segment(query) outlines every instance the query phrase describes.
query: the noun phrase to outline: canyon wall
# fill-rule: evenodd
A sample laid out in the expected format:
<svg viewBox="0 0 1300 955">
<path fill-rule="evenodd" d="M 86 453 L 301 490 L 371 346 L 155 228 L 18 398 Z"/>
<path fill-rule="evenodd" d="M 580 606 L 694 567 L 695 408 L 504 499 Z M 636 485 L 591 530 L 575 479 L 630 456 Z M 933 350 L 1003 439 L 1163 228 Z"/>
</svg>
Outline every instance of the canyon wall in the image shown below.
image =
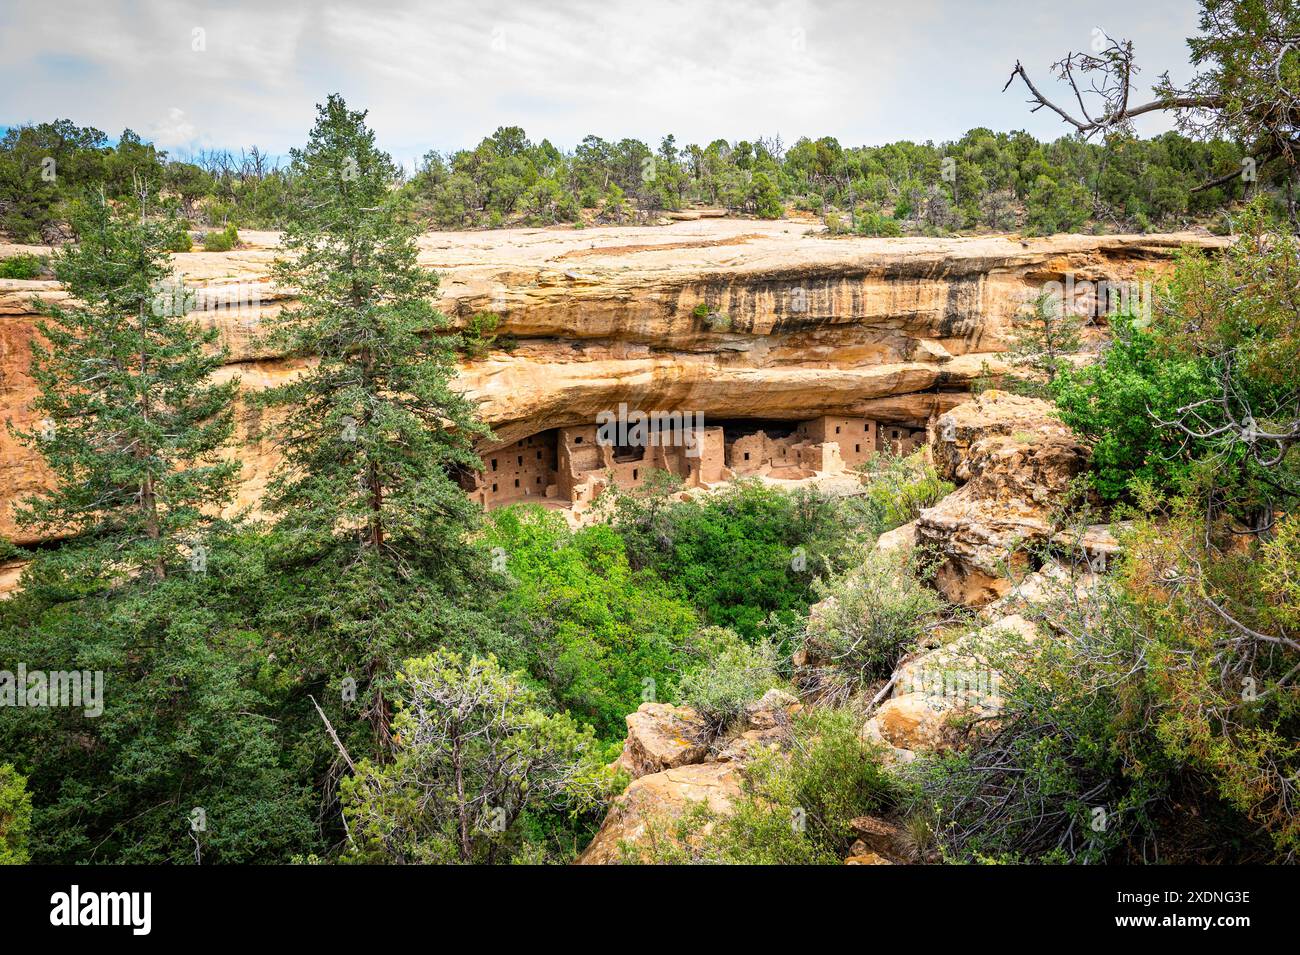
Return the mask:
<svg viewBox="0 0 1300 955">
<path fill-rule="evenodd" d="M 460 328 L 475 312 L 496 311 L 514 344 L 463 364 L 457 386 L 475 399 L 498 440 L 485 451 L 546 429 L 590 423 L 598 413 L 625 403 L 632 409 L 701 412 L 709 420 L 761 419 L 806 420 L 825 415 L 866 417 L 880 422 L 921 423 L 959 402 L 986 362 L 996 370 L 1013 314 L 1047 281 L 1132 281 L 1165 271 L 1180 244 L 1218 246 L 1225 240 L 1193 235 L 869 239 L 822 237 L 808 223 L 704 219 L 665 227 L 529 229 L 423 235 L 420 261 L 443 276 L 439 306 Z M 231 358 L 223 373 L 238 376 L 247 390 L 265 387 L 295 373 L 297 366 L 257 347 L 266 318 L 292 301 L 292 293 L 267 282 L 277 235 L 247 231 L 244 248 L 228 253 L 176 254 L 176 269 L 198 292 L 195 319 L 217 326 Z M 64 295 L 54 282 L 0 280 L 0 420 L 30 427 L 34 386 L 28 373 L 34 297 L 53 301 Z M 0 534 L 23 544 L 33 541 L 13 524 L 12 503 L 48 480 L 37 456 L 0 428 Z M 276 460 L 254 414 L 241 414 L 238 455 L 245 465 L 239 505 L 255 504 Z M 0 255 L 43 250 L 0 245 Z"/>
</svg>

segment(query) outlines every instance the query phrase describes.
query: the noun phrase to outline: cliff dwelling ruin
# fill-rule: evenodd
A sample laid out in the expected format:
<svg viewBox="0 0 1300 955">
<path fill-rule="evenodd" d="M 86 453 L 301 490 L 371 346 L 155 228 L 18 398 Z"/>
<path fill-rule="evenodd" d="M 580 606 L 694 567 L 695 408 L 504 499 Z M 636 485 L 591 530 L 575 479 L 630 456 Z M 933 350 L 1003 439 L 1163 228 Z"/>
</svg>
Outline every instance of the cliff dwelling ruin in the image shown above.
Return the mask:
<svg viewBox="0 0 1300 955">
<path fill-rule="evenodd" d="M 473 500 L 488 508 L 527 501 L 581 510 L 595 501 L 607 487 L 633 488 L 643 485 L 654 471 L 665 471 L 681 479 L 687 487 L 706 487 L 741 477 L 765 477 L 780 480 L 796 480 L 853 470 L 883 451 L 907 456 L 925 442 L 924 424 L 883 424 L 864 417 L 822 416 L 802 421 L 744 419 L 710 423 L 696 430 L 689 441 L 663 442 L 653 440 L 622 444 L 608 439 L 596 423 L 544 430 L 507 445 L 482 451 L 483 471 L 459 475 L 461 485 Z"/>
</svg>

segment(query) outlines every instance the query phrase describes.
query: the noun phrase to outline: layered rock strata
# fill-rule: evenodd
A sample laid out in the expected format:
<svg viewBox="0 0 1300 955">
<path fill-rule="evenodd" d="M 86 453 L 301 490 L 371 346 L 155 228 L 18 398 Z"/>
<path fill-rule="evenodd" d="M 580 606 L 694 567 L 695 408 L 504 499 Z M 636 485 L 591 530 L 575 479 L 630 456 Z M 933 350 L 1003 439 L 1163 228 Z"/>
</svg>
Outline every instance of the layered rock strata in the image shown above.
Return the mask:
<svg viewBox="0 0 1300 955">
<path fill-rule="evenodd" d="M 529 229 L 427 234 L 420 238 L 420 262 L 443 275 L 439 307 L 461 328 L 478 312 L 496 312 L 504 319 L 484 358 L 464 361 L 457 385 L 475 399 L 498 438 L 488 451 L 552 428 L 586 425 L 622 402 L 638 409 L 701 412 L 706 420 L 771 419 L 794 422 L 839 415 L 916 427 L 956 405 L 985 366 L 998 367 L 1011 317 L 1044 283 L 1063 280 L 1138 281 L 1148 270 L 1163 271 L 1182 242 L 1213 246 L 1223 241 L 1194 235 L 1018 238 L 916 239 L 825 238 L 807 223 L 702 218 L 659 228 Z M 284 380 L 301 368 L 257 344 L 268 318 L 293 301 L 293 290 L 276 288 L 267 280 L 278 236 L 245 231 L 243 248 L 229 253 L 194 252 L 175 255 L 176 269 L 198 292 L 195 320 L 216 326 L 231 358 L 222 373 L 255 390 Z M 32 299 L 63 299 L 56 282 L 0 280 L 0 419 L 30 427 L 34 386 L 28 371 L 34 316 Z M 31 543 L 32 536 L 14 526 L 10 503 L 49 481 L 36 454 L 18 445 L 6 428 L 0 436 L 0 535 Z M 237 506 L 255 504 L 276 461 L 270 442 L 257 437 L 261 422 L 251 413 L 242 416 L 235 453 L 245 464 Z M 44 249 L 0 245 L 0 256 Z"/>
</svg>

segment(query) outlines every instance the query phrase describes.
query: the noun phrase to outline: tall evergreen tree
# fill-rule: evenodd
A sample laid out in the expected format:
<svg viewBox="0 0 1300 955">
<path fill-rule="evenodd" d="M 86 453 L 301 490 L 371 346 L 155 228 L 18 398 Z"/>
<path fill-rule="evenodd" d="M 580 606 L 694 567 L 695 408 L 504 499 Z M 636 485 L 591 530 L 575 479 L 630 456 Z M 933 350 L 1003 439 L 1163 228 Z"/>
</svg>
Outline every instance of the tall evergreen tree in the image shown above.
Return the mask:
<svg viewBox="0 0 1300 955">
<path fill-rule="evenodd" d="M 45 318 L 38 322 L 31 370 L 39 391 L 33 406 L 37 424 L 15 432 L 21 441 L 37 449 L 54 475 L 54 487 L 25 500 L 16 510 L 19 522 L 48 536 L 73 536 L 77 544 L 59 552 L 73 574 L 138 573 L 160 580 L 176 562 L 193 556 L 195 539 L 230 497 L 240 465 L 219 455 L 232 433 L 236 381 L 213 383 L 210 375 L 226 361 L 214 328 L 203 330 L 185 316 L 188 293 L 173 278 L 167 251 L 179 228 L 171 215 L 148 215 L 148 194 L 137 202 L 114 209 L 102 194 L 90 198 L 72 219 L 79 241 L 58 257 L 53 271 L 71 297 L 69 303 L 38 305 Z"/>
<path fill-rule="evenodd" d="M 438 276 L 417 265 L 416 227 L 408 223 L 394 162 L 377 148 L 363 112 L 351 111 L 337 94 L 322 106 L 306 147 L 292 152 L 292 176 L 297 188 L 295 219 L 282 235 L 283 257 L 276 263 L 276 281 L 297 291 L 298 305 L 280 316 L 269 340 L 287 353 L 316 358 L 300 377 L 265 394 L 268 403 L 283 410 L 277 437 L 287 466 L 269 487 L 268 503 L 289 543 L 285 553 L 306 575 L 294 596 L 272 611 L 283 631 L 303 634 L 309 667 L 338 682 L 350 678 L 366 685 L 361 707 L 380 743 L 387 739 L 388 713 L 383 694 L 397 662 L 467 630 L 454 605 L 472 601 L 486 567 L 474 564 L 465 542 L 478 513 L 448 474 L 455 466 L 479 467 L 471 442 L 487 430 L 476 421 L 472 403 L 449 386 L 455 371 L 454 337 L 440 334 L 448 321 L 432 307 Z"/>
</svg>

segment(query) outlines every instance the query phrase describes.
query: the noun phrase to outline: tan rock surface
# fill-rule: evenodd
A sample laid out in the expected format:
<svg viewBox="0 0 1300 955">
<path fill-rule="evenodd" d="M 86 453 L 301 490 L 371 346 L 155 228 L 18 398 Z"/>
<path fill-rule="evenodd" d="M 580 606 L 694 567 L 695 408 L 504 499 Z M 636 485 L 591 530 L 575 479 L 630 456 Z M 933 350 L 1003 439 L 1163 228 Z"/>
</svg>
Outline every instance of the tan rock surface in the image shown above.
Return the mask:
<svg viewBox="0 0 1300 955">
<path fill-rule="evenodd" d="M 642 703 L 638 710 L 626 717 L 628 732 L 617 766 L 630 774 L 633 779 L 667 769 L 700 761 L 707 753 L 707 744 L 702 741 L 705 727 L 694 711 L 687 707 L 679 707 L 657 702 Z"/>
<path fill-rule="evenodd" d="M 775 687 L 746 707 L 738 731 L 710 747 L 696 743 L 699 720 L 692 709 L 648 702 L 627 717 L 628 733 L 618 765 L 634 777 L 627 790 L 614 800 L 597 835 L 576 861 L 580 864 L 610 864 L 624 861 L 623 845 L 633 848 L 649 834 L 671 839 L 671 822 L 695 804 L 703 803 L 716 814 L 727 814 L 740 791 L 740 779 L 746 763 L 761 747 L 780 746 L 789 729 L 791 717 L 802 707 L 797 698 Z"/>
<path fill-rule="evenodd" d="M 1071 481 L 1088 467 L 1088 450 L 1055 415 L 1052 406 L 1043 401 L 990 390 L 938 417 L 930 432 L 930 454 L 942 477 L 965 483 L 934 506 L 923 510 L 916 522 L 916 544 L 935 550 L 942 559 L 935 581 L 940 590 L 952 602 L 979 608 L 1005 595 L 1013 584 L 1008 574 L 1024 574 L 1028 563 L 1027 546 L 1050 541 L 1056 533 L 1051 524 L 1052 511 L 1064 500 Z"/>
<path fill-rule="evenodd" d="M 724 761 L 677 767 L 634 779 L 625 793 L 616 798 L 596 836 L 577 860 L 578 864 L 615 864 L 623 861 L 622 843 L 633 847 L 650 832 L 652 820 L 667 825 L 694 804 L 703 803 L 716 813 L 727 813 L 740 792 L 739 763 Z"/>
<path fill-rule="evenodd" d="M 501 333 L 516 337 L 517 347 L 465 365 L 458 385 L 474 398 L 503 443 L 547 428 L 582 423 L 623 401 L 645 410 L 697 410 L 708 418 L 773 417 L 794 420 L 825 414 L 866 415 L 885 421 L 917 421 L 950 409 L 987 361 L 997 370 L 1009 320 L 1032 291 L 1069 271 L 1082 278 L 1135 279 L 1147 268 L 1164 268 L 1180 243 L 1223 244 L 1221 240 L 1192 235 L 1150 236 L 930 239 L 822 238 L 810 223 L 702 218 L 659 228 L 526 229 L 426 234 L 420 238 L 420 261 L 443 275 L 440 306 L 458 325 L 480 310 L 502 314 Z M 254 346 L 267 318 L 292 300 L 291 290 L 276 289 L 266 281 L 278 237 L 274 233 L 242 232 L 245 247 L 228 253 L 193 252 L 175 255 L 177 269 L 213 308 L 196 313 L 198 320 L 216 325 L 232 356 L 226 374 L 238 374 L 248 389 L 261 388 L 295 374 L 296 367 Z M 0 419 L 27 426 L 34 389 L 27 371 L 33 319 L 31 297 L 62 298 L 56 283 L 0 280 Z M 7 503 L 40 487 L 47 478 L 30 450 L 18 447 L 6 429 L 0 431 L 0 500 Z M 259 422 L 244 417 L 238 438 L 245 471 L 239 506 L 254 504 L 275 463 L 270 447 L 252 439 Z M 700 304 L 729 318 L 727 330 L 709 330 L 692 312 Z M 6 505 L 0 514 L 0 534 L 27 543 Z M 20 251 L 0 244 L 0 257 Z"/>
<path fill-rule="evenodd" d="M 894 695 L 879 706 L 864 724 L 862 737 L 890 746 L 899 760 L 906 761 L 918 750 L 947 750 L 960 745 L 963 732 L 960 721 L 972 718 L 989 719 L 1000 713 L 999 677 L 990 648 L 1007 640 L 1019 646 L 1029 646 L 1039 635 L 1034 623 L 1015 614 L 967 634 L 948 644 L 908 660 L 895 671 Z"/>
</svg>

